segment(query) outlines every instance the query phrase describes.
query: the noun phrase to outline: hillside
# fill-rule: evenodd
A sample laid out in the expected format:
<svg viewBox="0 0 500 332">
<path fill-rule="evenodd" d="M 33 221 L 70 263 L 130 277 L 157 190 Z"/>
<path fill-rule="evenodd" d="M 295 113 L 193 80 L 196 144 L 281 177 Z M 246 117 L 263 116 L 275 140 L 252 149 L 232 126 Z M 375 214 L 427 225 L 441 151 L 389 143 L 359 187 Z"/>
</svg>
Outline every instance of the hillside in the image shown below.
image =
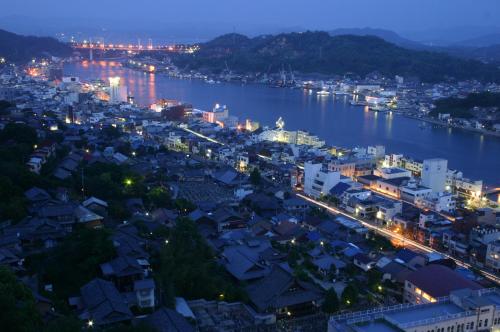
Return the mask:
<svg viewBox="0 0 500 332">
<path fill-rule="evenodd" d="M 12 62 L 26 62 L 30 60 L 34 57 L 40 57 L 49 55 L 58 56 L 66 56 L 71 54 L 71 48 L 67 45 L 60 42 L 53 38 L 47 37 L 22 36 L 0 29 L 0 57 L 3 57 Z"/>
<path fill-rule="evenodd" d="M 442 81 L 449 77 L 460 79 L 473 78 L 490 81 L 500 81 L 500 71 L 497 67 L 472 60 L 460 59 L 442 53 L 423 51 L 409 50 L 395 45 L 374 36 L 363 36 L 345 35 L 331 36 L 325 32 L 307 32 L 260 36 L 252 38 L 236 34 L 224 35 L 206 43 L 200 45 L 200 51 L 191 55 L 186 54 L 175 56 L 172 61 L 184 68 L 220 72 L 228 66 L 231 70 L 239 72 L 277 72 L 283 65 L 301 73 L 342 74 L 349 72 L 363 76 L 376 71 L 388 76 L 398 75 L 419 77 L 421 80 L 429 82 Z"/>
<path fill-rule="evenodd" d="M 333 30 L 328 32 L 331 36 L 348 35 L 365 36 L 374 36 L 382 39 L 390 43 L 406 48 L 410 49 L 423 50 L 427 50 L 431 48 L 431 47 L 409 39 L 404 38 L 395 32 L 390 30 L 371 28 L 341 28 Z"/>
<path fill-rule="evenodd" d="M 500 43 L 495 45 L 488 46 L 482 47 L 449 47 L 441 50 L 453 56 L 470 59 L 473 59 L 488 63 L 496 64 L 500 64 Z"/>
<path fill-rule="evenodd" d="M 481 92 L 483 93 L 471 93 L 465 98 L 458 98 L 452 97 L 440 99 L 435 104 L 436 107 L 430 114 L 436 118 L 440 113 L 449 113 L 453 117 L 470 118 L 475 117 L 471 110 L 475 107 L 490 107 L 500 109 L 500 93 Z"/>
</svg>

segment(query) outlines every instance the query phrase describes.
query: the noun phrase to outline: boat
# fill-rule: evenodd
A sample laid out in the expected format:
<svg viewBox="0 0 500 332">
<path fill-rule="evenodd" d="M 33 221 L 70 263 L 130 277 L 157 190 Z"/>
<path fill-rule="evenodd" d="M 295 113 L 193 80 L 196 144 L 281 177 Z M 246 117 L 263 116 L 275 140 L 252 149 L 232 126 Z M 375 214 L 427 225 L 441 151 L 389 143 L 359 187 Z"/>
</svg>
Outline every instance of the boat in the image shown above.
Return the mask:
<svg viewBox="0 0 500 332">
<path fill-rule="evenodd" d="M 369 110 L 375 112 L 388 112 L 388 108 L 384 107 L 386 106 L 380 105 L 369 105 Z"/>
<path fill-rule="evenodd" d="M 330 92 L 326 90 L 319 90 L 321 91 L 317 91 L 316 94 L 319 96 L 326 96 L 330 95 Z"/>
</svg>

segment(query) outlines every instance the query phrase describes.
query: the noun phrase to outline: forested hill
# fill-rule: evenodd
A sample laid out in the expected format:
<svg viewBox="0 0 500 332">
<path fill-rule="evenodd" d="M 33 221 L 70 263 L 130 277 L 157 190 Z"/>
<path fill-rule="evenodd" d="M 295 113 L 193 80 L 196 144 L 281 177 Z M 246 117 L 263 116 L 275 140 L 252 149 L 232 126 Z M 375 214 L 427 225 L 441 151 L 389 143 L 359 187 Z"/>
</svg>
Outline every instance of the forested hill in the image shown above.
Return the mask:
<svg viewBox="0 0 500 332">
<path fill-rule="evenodd" d="M 405 49 L 373 36 L 338 35 L 333 37 L 326 32 L 303 32 L 260 36 L 252 38 L 237 34 L 227 34 L 200 45 L 200 50 L 193 54 L 176 55 L 173 59 L 176 64 L 183 68 L 219 72 L 227 68 L 236 72 L 278 72 L 282 67 L 303 73 L 337 74 L 354 73 L 362 76 L 376 71 L 388 76 L 400 75 L 418 77 L 423 81 L 430 82 L 442 81 L 450 77 L 462 80 L 473 78 L 486 81 L 500 81 L 500 70 L 495 66 L 486 64 L 473 60 L 460 59 L 443 53 Z"/>
<path fill-rule="evenodd" d="M 0 29 L 0 56 L 6 59 L 7 61 L 19 63 L 28 61 L 35 57 L 36 58 L 42 57 L 50 55 L 57 56 L 67 56 L 71 54 L 71 48 L 67 45 L 58 41 L 55 38 L 45 37 L 25 36 L 19 35 Z"/>
</svg>

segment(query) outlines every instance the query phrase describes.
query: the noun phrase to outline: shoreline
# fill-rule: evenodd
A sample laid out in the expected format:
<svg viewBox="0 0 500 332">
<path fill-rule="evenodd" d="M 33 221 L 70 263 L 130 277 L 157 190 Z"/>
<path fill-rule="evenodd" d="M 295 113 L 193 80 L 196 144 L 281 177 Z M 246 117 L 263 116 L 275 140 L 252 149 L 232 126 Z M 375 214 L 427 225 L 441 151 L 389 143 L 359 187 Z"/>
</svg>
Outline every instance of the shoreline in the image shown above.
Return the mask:
<svg viewBox="0 0 500 332">
<path fill-rule="evenodd" d="M 457 129 L 468 132 L 475 133 L 483 135 L 487 135 L 493 137 L 500 138 L 500 132 L 494 132 L 480 129 L 464 127 L 457 126 L 453 126 L 436 119 L 425 117 L 426 118 L 421 118 L 413 115 L 402 113 L 398 113 L 408 118 L 425 122 L 441 126 L 444 128 Z"/>
<path fill-rule="evenodd" d="M 403 116 L 410 119 L 417 120 L 441 126 L 444 128 L 460 129 L 466 132 L 475 133 L 488 136 L 500 138 L 500 132 L 495 132 L 479 129 L 464 127 L 452 126 L 439 120 L 427 117 L 423 118 L 409 114 L 405 112 L 400 111 L 396 108 L 397 109 L 392 110 L 395 114 Z M 148 72 L 140 68 L 132 66 L 125 65 L 123 61 L 115 60 L 119 62 L 122 67 L 134 71 L 148 73 Z M 172 79 L 178 79 L 182 80 L 184 78 L 168 75 L 167 73 L 159 71 L 152 74 L 158 75 Z M 274 88 L 278 88 L 264 84 L 256 82 L 247 82 L 243 84 L 254 84 L 267 87 Z M 351 94 L 332 94 L 327 97 L 333 96 L 334 98 L 338 96 L 351 95 Z M 194 78 L 192 77 L 188 79 L 193 79 L 203 81 L 203 80 L 199 78 Z M 300 89 L 294 87 L 281 87 L 285 88 Z M 226 83 L 233 84 L 236 82 L 223 82 Z M 139 105 L 142 107 L 148 107 L 148 105 Z M 363 107 L 362 105 L 350 105 L 353 106 L 358 106 Z M 187 101 L 180 101 L 185 102 L 190 103 Z M 109 59 L 104 61 L 110 61 Z"/>
</svg>

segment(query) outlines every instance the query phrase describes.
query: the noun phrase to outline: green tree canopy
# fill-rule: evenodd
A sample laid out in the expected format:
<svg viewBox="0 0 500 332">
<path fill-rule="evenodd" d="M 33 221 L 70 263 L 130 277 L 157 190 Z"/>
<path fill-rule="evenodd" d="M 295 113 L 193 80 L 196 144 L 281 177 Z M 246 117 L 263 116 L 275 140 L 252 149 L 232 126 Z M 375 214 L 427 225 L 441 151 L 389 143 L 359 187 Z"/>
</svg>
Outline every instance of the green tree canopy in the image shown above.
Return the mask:
<svg viewBox="0 0 500 332">
<path fill-rule="evenodd" d="M 342 305 L 349 307 L 353 306 L 358 303 L 359 298 L 359 294 L 358 290 L 356 286 L 352 284 L 348 284 L 344 289 L 341 296 Z"/>
<path fill-rule="evenodd" d="M 340 307 L 339 302 L 339 300 L 336 292 L 334 288 L 332 287 L 326 291 L 325 298 L 324 302 L 322 306 L 322 310 L 326 313 L 332 314 L 338 311 Z"/>
<path fill-rule="evenodd" d="M 163 300 L 166 302 L 171 302 L 173 294 L 191 299 L 197 299 L 201 298 L 210 299 L 222 299 L 230 301 L 241 300 L 245 296 L 243 291 L 234 285 L 226 273 L 216 262 L 215 257 L 211 249 L 205 242 L 199 233 L 194 222 L 186 218 L 180 218 L 175 226 L 172 230 L 169 240 L 160 253 L 158 270 L 158 277 L 161 287 L 169 298 Z"/>
<path fill-rule="evenodd" d="M 261 176 L 260 172 L 258 168 L 254 168 L 251 173 L 250 176 L 250 182 L 255 186 L 259 185 L 261 182 Z"/>
<path fill-rule="evenodd" d="M 71 235 L 64 239 L 62 243 L 46 255 L 36 256 L 28 261 L 28 266 L 34 271 L 42 272 L 42 277 L 44 282 L 53 284 L 55 294 L 61 299 L 66 299 L 70 296 L 76 294 L 83 285 L 99 275 L 99 265 L 115 257 L 115 250 L 108 231 L 103 229 L 98 230 L 83 228 L 74 231 Z"/>
<path fill-rule="evenodd" d="M 40 318 L 35 306 L 35 302 L 32 294 L 30 290 L 16 279 L 15 275 L 4 266 L 0 266 L 0 327 L 3 332 L 31 332 L 37 331 L 41 323 Z"/>
</svg>

